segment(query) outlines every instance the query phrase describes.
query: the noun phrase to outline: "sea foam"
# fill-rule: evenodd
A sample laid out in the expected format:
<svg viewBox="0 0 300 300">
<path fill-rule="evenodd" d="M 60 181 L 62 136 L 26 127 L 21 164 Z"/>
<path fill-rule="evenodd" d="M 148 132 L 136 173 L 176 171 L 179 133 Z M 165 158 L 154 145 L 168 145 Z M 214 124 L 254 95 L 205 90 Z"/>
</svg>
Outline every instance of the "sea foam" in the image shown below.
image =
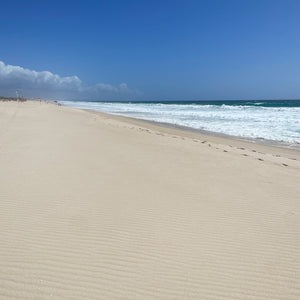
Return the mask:
<svg viewBox="0 0 300 300">
<path fill-rule="evenodd" d="M 231 102 L 215 105 L 211 103 L 207 104 L 195 103 L 154 103 L 140 102 L 136 103 L 108 102 L 74 101 L 60 101 L 64 105 L 78 108 L 95 110 L 113 114 L 128 116 L 135 118 L 159 122 L 174 124 L 219 133 L 246 138 L 264 139 L 289 143 L 294 144 L 300 144 L 300 106 L 283 105 L 281 106 L 277 102 L 275 106 L 262 106 L 263 102 L 245 102 L 245 104 L 236 105 L 236 103 Z"/>
</svg>

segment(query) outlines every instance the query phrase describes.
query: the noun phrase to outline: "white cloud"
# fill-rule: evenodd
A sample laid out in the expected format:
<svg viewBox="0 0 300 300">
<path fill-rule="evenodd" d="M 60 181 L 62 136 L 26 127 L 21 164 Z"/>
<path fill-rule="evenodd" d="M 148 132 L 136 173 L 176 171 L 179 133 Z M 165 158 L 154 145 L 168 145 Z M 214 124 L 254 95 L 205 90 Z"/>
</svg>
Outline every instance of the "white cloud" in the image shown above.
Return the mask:
<svg viewBox="0 0 300 300">
<path fill-rule="evenodd" d="M 18 66 L 6 65 L 4 62 L 0 61 L 0 95 L 11 96 L 18 90 L 26 97 L 43 97 L 59 99 L 76 99 L 99 100 L 117 100 L 134 99 L 141 95 L 140 91 L 129 89 L 126 83 L 122 83 L 117 86 L 109 85 L 111 84 L 100 83 L 93 85 L 86 85 L 76 76 L 61 77 L 48 71 L 43 71 L 39 72 Z"/>
</svg>

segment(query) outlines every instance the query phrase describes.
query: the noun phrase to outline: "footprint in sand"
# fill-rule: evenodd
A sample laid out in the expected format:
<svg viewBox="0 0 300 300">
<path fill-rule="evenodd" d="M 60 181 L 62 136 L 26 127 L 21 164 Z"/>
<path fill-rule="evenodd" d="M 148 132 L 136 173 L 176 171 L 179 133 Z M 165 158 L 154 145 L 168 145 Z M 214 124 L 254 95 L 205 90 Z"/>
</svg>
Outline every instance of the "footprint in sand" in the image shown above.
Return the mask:
<svg viewBox="0 0 300 300">
<path fill-rule="evenodd" d="M 223 152 L 229 152 L 227 150 L 223 150 Z"/>
<path fill-rule="evenodd" d="M 287 164 L 283 163 L 282 165 L 286 167 L 289 166 Z"/>
<path fill-rule="evenodd" d="M 259 158 L 258 159 L 258 160 L 263 161 L 265 161 L 263 159 Z"/>
</svg>

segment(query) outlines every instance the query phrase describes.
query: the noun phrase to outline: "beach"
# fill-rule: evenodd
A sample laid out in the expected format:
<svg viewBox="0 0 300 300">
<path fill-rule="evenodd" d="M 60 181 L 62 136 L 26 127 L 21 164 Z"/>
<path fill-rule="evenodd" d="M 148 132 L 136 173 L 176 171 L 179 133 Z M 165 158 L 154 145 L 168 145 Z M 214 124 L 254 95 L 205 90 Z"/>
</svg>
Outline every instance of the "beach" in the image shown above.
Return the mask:
<svg viewBox="0 0 300 300">
<path fill-rule="evenodd" d="M 186 101 L 137 101 L 132 102 L 92 101 L 59 101 L 65 106 L 103 112 L 109 114 L 125 116 L 137 119 L 151 121 L 167 126 L 171 126 L 208 135 L 222 136 L 282 147 L 285 147 L 300 150 L 300 125 L 299 121 L 300 109 L 300 100 L 273 100 L 255 101 L 251 100 L 209 101 Z"/>
<path fill-rule="evenodd" d="M 206 135 L 124 117 L 27 100 L 26 103 L 0 102 L 0 299 L 300 299 L 300 151 L 220 137 Z"/>
</svg>

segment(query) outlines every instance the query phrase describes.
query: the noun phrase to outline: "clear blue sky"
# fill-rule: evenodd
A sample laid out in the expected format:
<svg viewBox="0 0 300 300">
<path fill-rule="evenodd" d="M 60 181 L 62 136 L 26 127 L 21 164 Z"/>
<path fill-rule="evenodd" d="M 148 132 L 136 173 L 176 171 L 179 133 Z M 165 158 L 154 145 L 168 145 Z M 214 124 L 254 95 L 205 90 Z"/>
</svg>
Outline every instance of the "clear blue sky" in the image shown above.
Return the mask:
<svg viewBox="0 0 300 300">
<path fill-rule="evenodd" d="M 0 31 L 0 60 L 6 64 L 38 71 L 49 71 L 62 77 L 77 75 L 84 84 L 92 86 L 103 82 L 115 87 L 125 82 L 129 88 L 141 91 L 138 97 L 151 100 L 166 99 L 246 99 L 275 98 L 300 98 L 300 1 L 286 0 L 251 0 L 161 1 L 123 1 L 119 0 L 101 1 L 42 1 L 2 1 L 1 6 Z"/>
</svg>

